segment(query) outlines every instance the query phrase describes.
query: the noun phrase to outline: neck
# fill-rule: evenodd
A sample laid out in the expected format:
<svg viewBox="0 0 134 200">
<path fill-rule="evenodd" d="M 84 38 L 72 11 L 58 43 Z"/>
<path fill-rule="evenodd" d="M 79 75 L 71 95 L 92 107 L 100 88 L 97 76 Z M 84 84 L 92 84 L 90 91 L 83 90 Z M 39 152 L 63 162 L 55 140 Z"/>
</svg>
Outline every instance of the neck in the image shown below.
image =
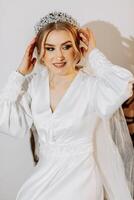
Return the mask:
<svg viewBox="0 0 134 200">
<path fill-rule="evenodd" d="M 79 70 L 72 70 L 68 72 L 65 74 L 59 74 L 55 73 L 50 70 L 48 70 L 48 72 L 50 80 L 54 82 L 55 84 L 59 82 L 65 82 L 71 79 L 77 74 Z"/>
<path fill-rule="evenodd" d="M 49 76 L 49 83 L 51 88 L 54 89 L 54 88 L 62 85 L 62 86 L 68 84 L 71 80 L 72 82 L 72 80 L 77 74 L 79 70 L 75 70 L 69 73 L 63 74 L 65 75 L 56 74 L 48 70 Z"/>
</svg>

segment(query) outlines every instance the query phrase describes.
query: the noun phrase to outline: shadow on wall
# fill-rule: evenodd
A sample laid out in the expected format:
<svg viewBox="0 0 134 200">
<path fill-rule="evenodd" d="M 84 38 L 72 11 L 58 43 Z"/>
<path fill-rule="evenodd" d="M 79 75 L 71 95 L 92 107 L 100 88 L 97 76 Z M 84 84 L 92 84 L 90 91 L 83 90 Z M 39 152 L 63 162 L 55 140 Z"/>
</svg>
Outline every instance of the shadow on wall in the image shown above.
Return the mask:
<svg viewBox="0 0 134 200">
<path fill-rule="evenodd" d="M 82 27 L 87 27 L 93 31 L 94 35 L 95 35 L 97 48 L 99 48 L 106 56 L 111 62 L 118 65 L 128 69 L 129 70 L 134 74 L 134 39 L 133 35 L 128 38 L 122 36 L 117 27 L 114 26 L 114 25 L 104 21 L 93 21 L 91 22 L 86 24 Z M 134 145 L 134 93 L 133 91 L 133 96 L 129 99 L 122 105 L 130 133 L 133 143 Z"/>
<path fill-rule="evenodd" d="M 101 21 L 93 21 L 90 23 L 88 23 L 83 26 L 84 28 L 85 26 L 92 30 L 95 36 L 96 40 L 97 48 L 99 48 L 107 57 L 110 60 L 115 64 L 122 66 L 130 70 L 134 75 L 134 37 L 130 36 L 130 38 L 126 38 L 122 36 L 117 27 L 114 26 L 114 25 L 107 22 Z"/>
<path fill-rule="evenodd" d="M 114 26 L 114 25 L 104 21 L 93 21 L 91 22 L 86 24 L 82 27 L 87 27 L 92 30 L 95 36 L 96 40 L 97 48 L 99 48 L 106 56 L 111 62 L 120 66 L 124 67 L 128 69 L 134 74 L 134 37 L 130 36 L 130 38 L 126 38 L 122 36 L 117 27 Z M 126 119 L 131 136 L 133 138 L 134 138 L 134 98 L 134 94 L 130 99 L 123 104 L 123 108 Z M 34 162 L 36 165 L 39 159 L 38 154 L 38 142 L 36 129 L 33 127 L 31 130 L 31 138 L 30 142 L 31 144 L 31 148 L 34 160 Z"/>
</svg>

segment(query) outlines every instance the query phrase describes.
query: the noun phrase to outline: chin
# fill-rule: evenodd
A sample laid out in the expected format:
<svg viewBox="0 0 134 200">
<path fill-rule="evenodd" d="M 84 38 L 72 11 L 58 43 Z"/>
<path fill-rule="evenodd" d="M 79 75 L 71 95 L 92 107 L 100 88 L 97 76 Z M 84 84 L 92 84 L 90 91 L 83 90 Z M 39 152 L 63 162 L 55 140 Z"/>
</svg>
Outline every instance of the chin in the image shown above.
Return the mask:
<svg viewBox="0 0 134 200">
<path fill-rule="evenodd" d="M 66 67 L 59 67 L 59 68 L 54 66 L 53 67 L 52 66 L 50 70 L 54 73 L 57 74 L 66 74 L 68 72 L 68 68 Z"/>
</svg>

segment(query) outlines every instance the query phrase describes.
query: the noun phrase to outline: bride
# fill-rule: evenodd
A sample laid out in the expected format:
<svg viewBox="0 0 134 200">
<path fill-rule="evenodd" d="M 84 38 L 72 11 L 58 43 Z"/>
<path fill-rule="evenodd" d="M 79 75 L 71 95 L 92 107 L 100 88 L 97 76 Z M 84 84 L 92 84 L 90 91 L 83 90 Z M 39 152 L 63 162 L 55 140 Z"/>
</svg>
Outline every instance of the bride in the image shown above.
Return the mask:
<svg viewBox="0 0 134 200">
<path fill-rule="evenodd" d="M 28 133 L 33 124 L 36 128 L 39 140 L 39 161 L 35 168 L 34 172 L 22 186 L 17 195 L 17 200 L 59 200 L 63 199 L 68 200 L 104 200 L 104 198 L 110 200 L 132 200 L 134 179 L 133 172 L 134 162 L 133 157 L 134 153 L 131 141 L 121 108 L 122 103 L 128 99 L 132 94 L 132 84 L 134 81 L 133 75 L 128 70 L 116 65 L 112 64 L 96 46 L 95 37 L 90 29 L 80 27 L 76 20 L 66 13 L 60 12 L 51 12 L 40 20 L 35 26 L 36 36 L 29 44 L 19 67 L 10 75 L 7 83 L 0 96 L 0 131 L 13 136 L 23 136 Z M 86 66 L 80 65 L 80 60 L 87 57 L 92 71 Z M 37 59 L 42 66 L 41 70 L 35 73 L 31 73 L 37 63 Z M 36 47 L 38 58 L 32 56 Z M 23 83 L 28 84 L 25 88 Z"/>
</svg>

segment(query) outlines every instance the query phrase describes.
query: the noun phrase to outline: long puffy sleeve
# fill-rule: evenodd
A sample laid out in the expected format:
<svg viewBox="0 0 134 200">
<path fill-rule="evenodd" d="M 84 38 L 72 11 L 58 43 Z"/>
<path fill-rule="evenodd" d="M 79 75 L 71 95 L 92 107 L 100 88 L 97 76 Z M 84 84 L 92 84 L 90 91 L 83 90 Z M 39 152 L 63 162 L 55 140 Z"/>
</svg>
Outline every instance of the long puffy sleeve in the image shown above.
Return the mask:
<svg viewBox="0 0 134 200">
<path fill-rule="evenodd" d="M 133 193 L 134 189 L 133 183 L 134 181 L 133 177 L 134 156 L 133 158 L 134 153 L 132 144 L 126 122 L 123 113 L 122 109 L 118 109 L 124 101 L 128 99 L 132 94 L 132 83 L 129 83 L 134 80 L 132 73 L 122 67 L 112 64 L 98 49 L 94 49 L 89 56 L 89 61 L 92 68 L 95 74 L 89 78 L 90 83 L 92 83 L 90 89 L 90 97 L 92 106 L 95 112 L 99 115 L 97 124 L 96 125 L 96 130 L 94 136 L 95 157 L 96 161 L 101 177 L 105 190 L 106 199 L 111 200 L 132 200 Z"/>
<path fill-rule="evenodd" d="M 11 136 L 22 137 L 28 132 L 31 127 L 33 122 L 31 110 L 30 105 L 31 107 L 31 100 L 30 91 L 31 93 L 30 84 L 33 75 L 29 76 L 24 76 L 17 71 L 13 71 L 9 76 L 6 84 L 0 93 L 0 133 L 9 135 Z"/>
<path fill-rule="evenodd" d="M 89 55 L 89 62 L 91 67 L 95 73 L 91 95 L 92 97 L 92 105 L 95 111 L 102 117 L 110 117 L 121 105 L 124 102 L 132 95 L 132 85 L 131 81 L 134 81 L 134 77 L 132 73 L 126 69 L 122 67 L 112 64 L 104 55 L 99 49 L 95 48 L 96 49 L 93 49 Z"/>
</svg>

